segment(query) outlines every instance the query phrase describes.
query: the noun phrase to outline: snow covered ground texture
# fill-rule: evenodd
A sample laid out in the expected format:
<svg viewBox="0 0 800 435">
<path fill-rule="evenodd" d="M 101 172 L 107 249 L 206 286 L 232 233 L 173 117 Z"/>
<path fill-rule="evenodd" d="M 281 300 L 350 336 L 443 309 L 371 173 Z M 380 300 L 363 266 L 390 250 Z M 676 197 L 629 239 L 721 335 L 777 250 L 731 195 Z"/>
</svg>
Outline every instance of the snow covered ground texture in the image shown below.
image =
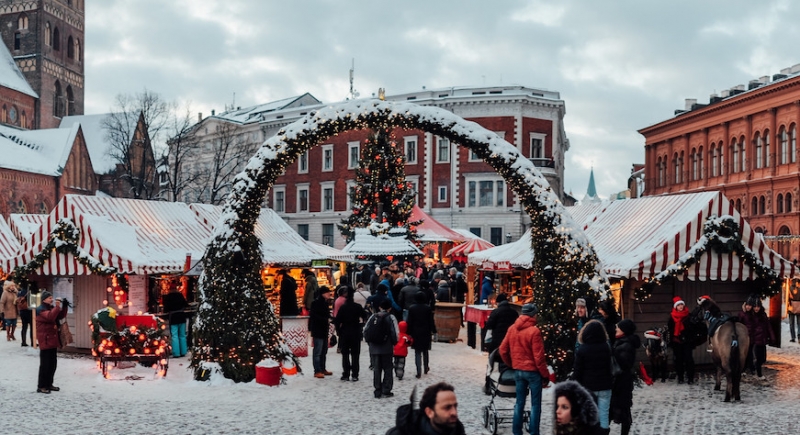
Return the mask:
<svg viewBox="0 0 800 435">
<path fill-rule="evenodd" d="M 486 355 L 459 342 L 454 344 L 435 343 L 431 355 L 431 372 L 418 381 L 414 376 L 413 356 L 407 362 L 405 379 L 394 383 L 394 398 L 374 399 L 366 349 L 362 349 L 360 381 L 342 382 L 340 356 L 332 348 L 328 354 L 328 369 L 335 373 L 319 380 L 308 374 L 288 377 L 286 385 L 269 387 L 255 383 L 235 384 L 226 380 L 214 379 L 210 382 L 194 382 L 187 368 L 189 358 L 171 359 L 167 378 L 155 378 L 153 369 L 138 367 L 111 370 L 109 379 L 104 379 L 92 359 L 60 354 L 55 380 L 61 391 L 48 395 L 36 393 L 38 350 L 20 347 L 18 327 L 16 341 L 0 340 L 0 410 L 7 433 L 40 434 L 54 431 L 61 434 L 113 433 L 140 434 L 382 434 L 393 425 L 396 407 L 406 402 L 415 384 L 421 389 L 440 380 L 454 384 L 459 402 L 459 414 L 468 434 L 488 434 L 482 423 L 482 408 L 490 399 L 481 392 L 486 368 Z M 769 348 L 764 381 L 746 376 L 742 388 L 742 402 L 722 403 L 723 393 L 712 391 L 713 379 L 710 373 L 701 373 L 697 385 L 679 385 L 673 380 L 634 390 L 634 434 L 796 434 L 800 421 L 800 345 L 789 342 L 788 324 L 783 323 L 783 349 Z M 551 433 L 552 397 L 549 389 L 544 392 L 541 434 Z M 500 426 L 500 434 L 511 434 L 510 422 Z M 309 357 L 301 359 L 304 369 L 312 371 Z M 513 408 L 513 399 L 498 399 L 500 404 Z M 612 434 L 619 434 L 619 426 L 612 424 Z"/>
</svg>

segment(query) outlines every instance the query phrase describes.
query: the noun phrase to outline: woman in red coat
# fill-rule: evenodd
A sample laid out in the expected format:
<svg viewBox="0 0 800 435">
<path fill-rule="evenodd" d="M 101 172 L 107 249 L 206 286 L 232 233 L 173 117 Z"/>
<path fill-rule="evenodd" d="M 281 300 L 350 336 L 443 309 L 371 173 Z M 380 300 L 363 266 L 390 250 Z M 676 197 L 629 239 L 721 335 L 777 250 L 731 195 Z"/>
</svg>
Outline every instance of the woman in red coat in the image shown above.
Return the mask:
<svg viewBox="0 0 800 435">
<path fill-rule="evenodd" d="M 40 362 L 37 392 L 41 393 L 48 394 L 52 391 L 59 391 L 61 388 L 53 386 L 54 375 L 57 367 L 57 350 L 59 346 L 59 341 L 58 320 L 65 318 L 67 313 L 67 309 L 61 310 L 61 300 L 55 301 L 55 306 L 53 306 L 53 297 L 51 293 L 47 291 L 43 291 L 41 296 L 42 298 L 42 303 L 36 310 L 36 336 L 40 350 Z"/>
</svg>

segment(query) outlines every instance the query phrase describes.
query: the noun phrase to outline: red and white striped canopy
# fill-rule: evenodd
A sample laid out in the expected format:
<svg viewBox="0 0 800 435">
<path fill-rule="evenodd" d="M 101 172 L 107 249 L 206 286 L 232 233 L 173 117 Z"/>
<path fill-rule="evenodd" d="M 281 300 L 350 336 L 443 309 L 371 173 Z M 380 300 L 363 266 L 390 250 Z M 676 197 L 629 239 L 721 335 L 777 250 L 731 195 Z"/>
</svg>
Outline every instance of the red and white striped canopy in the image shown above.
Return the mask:
<svg viewBox="0 0 800 435">
<path fill-rule="evenodd" d="M 451 257 L 466 257 L 472 253 L 482 251 L 494 247 L 492 243 L 479 238 L 469 239 L 467 242 L 458 245 L 448 251 L 444 256 Z"/>
<path fill-rule="evenodd" d="M 20 242 L 23 242 L 29 238 L 33 233 L 37 231 L 42 224 L 46 221 L 49 215 L 47 214 L 10 214 L 8 219 L 11 230 Z"/>
<path fill-rule="evenodd" d="M 196 258 L 201 257 L 210 238 L 210 230 L 201 224 L 187 204 L 175 202 L 153 201 L 74 195 L 65 195 L 43 224 L 23 243 L 19 253 L 3 261 L 4 270 L 9 270 L 27 264 L 44 249 L 48 242 L 50 233 L 56 228 L 59 220 L 63 218 L 70 219 L 80 231 L 78 246 L 90 256 L 107 266 L 115 267 L 121 273 L 166 273 L 183 271 L 186 254 Z M 53 251 L 38 273 L 45 275 L 77 275 L 90 274 L 91 270 L 79 262 L 70 254 L 60 254 Z"/>
<path fill-rule="evenodd" d="M 423 242 L 461 242 L 466 241 L 467 237 L 447 227 L 434 219 L 415 204 L 412 209 L 411 214 L 409 218 L 409 222 L 413 222 L 422 220 L 421 224 L 415 227 L 418 234 L 418 239 Z"/>
<path fill-rule="evenodd" d="M 0 218 L 0 258 L 9 258 L 17 254 L 21 246 L 20 242 L 15 236 L 9 226 L 4 219 Z M 4 272 L 11 272 L 3 266 L 4 268 Z"/>
</svg>

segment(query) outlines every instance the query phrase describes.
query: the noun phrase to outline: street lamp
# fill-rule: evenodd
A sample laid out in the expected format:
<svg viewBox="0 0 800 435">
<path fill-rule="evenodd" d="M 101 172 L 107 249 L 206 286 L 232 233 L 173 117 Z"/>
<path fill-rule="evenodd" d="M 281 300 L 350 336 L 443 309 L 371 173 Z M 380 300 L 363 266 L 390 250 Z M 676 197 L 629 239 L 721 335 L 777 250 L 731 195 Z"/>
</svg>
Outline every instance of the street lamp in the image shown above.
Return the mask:
<svg viewBox="0 0 800 435">
<path fill-rule="evenodd" d="M 506 243 L 510 243 L 512 238 L 512 234 L 509 232 L 505 235 Z"/>
</svg>

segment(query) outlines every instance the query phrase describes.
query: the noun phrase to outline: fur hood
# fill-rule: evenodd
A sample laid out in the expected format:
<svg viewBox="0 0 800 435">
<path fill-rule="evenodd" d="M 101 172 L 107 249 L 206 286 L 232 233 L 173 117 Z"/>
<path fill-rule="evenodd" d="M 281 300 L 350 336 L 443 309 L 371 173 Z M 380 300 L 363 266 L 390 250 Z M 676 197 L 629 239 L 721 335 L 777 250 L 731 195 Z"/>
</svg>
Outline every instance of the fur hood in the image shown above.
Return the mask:
<svg viewBox="0 0 800 435">
<path fill-rule="evenodd" d="M 565 395 L 571 403 L 573 422 L 580 427 L 586 428 L 594 426 L 599 423 L 599 416 L 598 409 L 590 393 L 576 381 L 565 381 L 555 385 L 554 398 Z M 553 419 L 553 427 L 556 428 L 557 424 L 554 406 Z"/>
</svg>

